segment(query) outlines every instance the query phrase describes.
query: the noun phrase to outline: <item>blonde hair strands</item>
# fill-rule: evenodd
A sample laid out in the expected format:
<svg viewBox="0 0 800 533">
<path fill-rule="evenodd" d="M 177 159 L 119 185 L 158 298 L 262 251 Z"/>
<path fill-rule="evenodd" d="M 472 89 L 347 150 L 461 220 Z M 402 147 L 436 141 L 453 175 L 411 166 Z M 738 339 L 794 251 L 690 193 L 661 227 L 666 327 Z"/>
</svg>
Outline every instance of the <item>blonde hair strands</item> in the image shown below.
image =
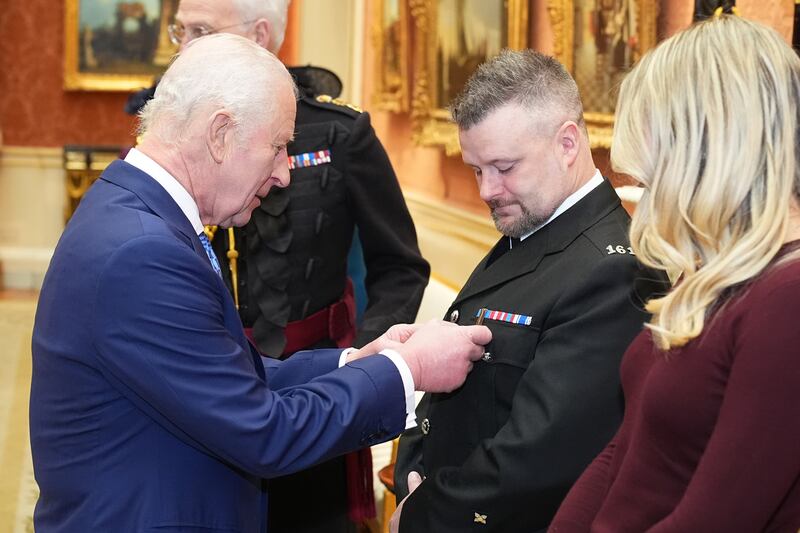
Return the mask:
<svg viewBox="0 0 800 533">
<path fill-rule="evenodd" d="M 708 313 L 726 289 L 754 278 L 771 262 L 785 240 L 789 226 L 789 210 L 800 189 L 797 158 L 798 99 L 800 95 L 800 59 L 775 31 L 735 16 L 724 16 L 698 24 L 667 40 L 643 58 L 622 83 L 611 154 L 613 168 L 638 180 L 647 188 L 636 210 L 631 229 L 631 243 L 640 260 L 651 267 L 682 272 L 682 279 L 667 296 L 649 301 L 648 310 L 654 315 L 648 325 L 662 350 L 682 346 L 702 332 Z"/>
</svg>

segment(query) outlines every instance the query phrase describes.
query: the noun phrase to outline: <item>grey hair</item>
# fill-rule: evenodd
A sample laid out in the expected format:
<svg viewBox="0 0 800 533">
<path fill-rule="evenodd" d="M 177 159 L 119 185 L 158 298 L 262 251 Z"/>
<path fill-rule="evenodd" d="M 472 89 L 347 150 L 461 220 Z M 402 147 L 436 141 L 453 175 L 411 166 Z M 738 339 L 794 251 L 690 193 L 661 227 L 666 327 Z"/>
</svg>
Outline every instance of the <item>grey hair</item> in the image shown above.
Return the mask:
<svg viewBox="0 0 800 533">
<path fill-rule="evenodd" d="M 287 25 L 287 14 L 289 5 L 291 0 L 233 0 L 233 4 L 239 15 L 242 21 L 255 21 L 262 18 L 266 19 L 270 25 L 270 37 L 268 45 L 268 50 L 275 54 L 280 50 L 285 36 L 285 32 Z"/>
<path fill-rule="evenodd" d="M 564 118 L 575 121 L 585 131 L 582 103 L 576 83 L 561 63 L 551 57 L 530 49 L 519 51 L 504 49 L 501 53 L 478 67 L 450 106 L 450 112 L 459 129 L 466 130 L 478 124 L 492 111 L 510 103 L 516 103 L 541 115 L 559 114 L 559 119 Z"/>
<path fill-rule="evenodd" d="M 272 54 L 254 42 L 234 34 L 220 33 L 193 40 L 172 63 L 158 84 L 154 97 L 141 111 L 139 132 L 142 136 L 153 132 L 164 142 L 173 144 L 183 139 L 196 114 L 212 106 L 228 109 L 236 126 L 236 132 L 240 139 L 246 138 L 260 125 L 265 124 L 274 113 L 275 101 L 279 90 L 288 86 L 297 94 L 293 80 L 283 64 Z"/>
</svg>

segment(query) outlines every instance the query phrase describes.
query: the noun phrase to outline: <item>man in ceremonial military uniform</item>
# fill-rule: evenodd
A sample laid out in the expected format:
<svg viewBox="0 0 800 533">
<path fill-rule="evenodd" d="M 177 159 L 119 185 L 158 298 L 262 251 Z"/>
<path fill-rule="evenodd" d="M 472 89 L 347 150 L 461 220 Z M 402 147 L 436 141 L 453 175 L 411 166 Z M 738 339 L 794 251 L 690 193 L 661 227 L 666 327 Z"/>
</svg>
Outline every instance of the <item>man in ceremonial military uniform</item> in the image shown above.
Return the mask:
<svg viewBox="0 0 800 533">
<path fill-rule="evenodd" d="M 323 68 L 290 68 L 299 88 L 295 140 L 288 145 L 291 185 L 286 189 L 273 189 L 253 213 L 250 222 L 240 230 L 221 228 L 212 231 L 214 247 L 248 334 L 263 355 L 283 358 L 305 348 L 362 346 L 396 323 L 414 321 L 429 274 L 429 266 L 419 253 L 414 227 L 390 162 L 371 125 L 369 115 L 335 98 L 342 88 L 337 76 Z M 270 481 L 269 533 L 337 532 L 354 530 L 353 524 L 374 515 L 371 460 L 368 449 L 326 463 L 297 474 Z M 248 37 L 275 54 L 281 47 L 285 30 L 289 0 L 181 0 L 170 35 L 181 47 L 201 35 L 223 31 Z M 368 301 L 360 327 L 356 328 L 352 287 L 347 277 L 347 256 L 356 227 L 364 250 Z"/>
<path fill-rule="evenodd" d="M 628 244 L 629 217 L 610 183 L 602 177 L 593 162 L 577 87 L 562 65 L 551 58 L 530 50 L 522 52 L 507 51 L 478 68 L 451 109 L 459 130 L 463 161 L 474 169 L 482 199 L 488 204 L 497 228 L 504 236 L 478 265 L 446 314 L 458 324 L 482 323 L 492 329 L 493 339 L 461 388 L 449 394 L 426 394 L 417 411 L 418 428 L 402 435 L 394 478 L 401 499 L 405 494 L 408 473 L 417 472 L 426 478 L 409 482 L 412 492 L 394 515 L 391 527 L 404 533 L 525 532 L 544 531 L 573 482 L 615 433 L 623 412 L 618 366 L 625 348 L 647 320 L 642 303 L 655 292 L 667 289 L 666 277 L 641 268 Z"/>
</svg>

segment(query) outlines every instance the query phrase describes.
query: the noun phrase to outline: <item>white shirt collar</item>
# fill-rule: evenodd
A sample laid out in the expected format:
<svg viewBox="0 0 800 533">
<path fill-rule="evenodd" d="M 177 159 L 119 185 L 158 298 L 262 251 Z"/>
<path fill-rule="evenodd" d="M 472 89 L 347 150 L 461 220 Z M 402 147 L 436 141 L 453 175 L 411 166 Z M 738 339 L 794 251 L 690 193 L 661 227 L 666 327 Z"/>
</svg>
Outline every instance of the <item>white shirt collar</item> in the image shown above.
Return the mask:
<svg viewBox="0 0 800 533">
<path fill-rule="evenodd" d="M 167 171 L 156 162 L 148 156 L 134 148 L 132 148 L 125 157 L 126 162 L 147 174 L 161 185 L 177 204 L 182 211 L 193 226 L 195 233 L 199 235 L 203 231 L 204 227 L 200 219 L 198 206 L 186 189 Z"/>
<path fill-rule="evenodd" d="M 525 235 L 520 237 L 521 242 L 551 222 L 570 208 L 590 193 L 590 192 L 603 183 L 603 178 L 598 168 L 596 169 L 593 177 L 577 190 L 565 199 L 548 219 L 540 226 Z"/>
</svg>

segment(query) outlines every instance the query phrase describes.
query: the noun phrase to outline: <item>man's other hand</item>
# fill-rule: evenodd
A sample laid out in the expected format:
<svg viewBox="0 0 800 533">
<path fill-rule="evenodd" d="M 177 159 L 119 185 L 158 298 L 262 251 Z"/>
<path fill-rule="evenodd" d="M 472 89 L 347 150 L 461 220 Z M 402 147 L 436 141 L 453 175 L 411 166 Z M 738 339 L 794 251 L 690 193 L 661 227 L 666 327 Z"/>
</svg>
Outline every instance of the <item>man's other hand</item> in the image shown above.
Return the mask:
<svg viewBox="0 0 800 533">
<path fill-rule="evenodd" d="M 396 324 L 388 329 L 384 334 L 369 343 L 360 349 L 352 352 L 346 357 L 348 363 L 366 356 L 378 353 L 385 349 L 397 350 L 421 325 L 417 324 Z"/>
<path fill-rule="evenodd" d="M 492 336 L 490 330 L 484 326 L 460 326 L 444 321 L 430 321 L 413 332 L 402 345 L 394 348 L 403 358 L 409 367 L 417 390 L 429 392 L 449 392 L 461 386 L 475 361 L 484 355 L 484 346 L 490 342 Z"/>
<path fill-rule="evenodd" d="M 423 481 L 419 473 L 413 471 L 409 473 L 407 480 L 409 491 L 409 493 L 398 506 L 390 519 L 389 528 L 390 533 L 399 533 L 399 526 L 403 505 L 408 498 L 418 487 Z"/>
</svg>

